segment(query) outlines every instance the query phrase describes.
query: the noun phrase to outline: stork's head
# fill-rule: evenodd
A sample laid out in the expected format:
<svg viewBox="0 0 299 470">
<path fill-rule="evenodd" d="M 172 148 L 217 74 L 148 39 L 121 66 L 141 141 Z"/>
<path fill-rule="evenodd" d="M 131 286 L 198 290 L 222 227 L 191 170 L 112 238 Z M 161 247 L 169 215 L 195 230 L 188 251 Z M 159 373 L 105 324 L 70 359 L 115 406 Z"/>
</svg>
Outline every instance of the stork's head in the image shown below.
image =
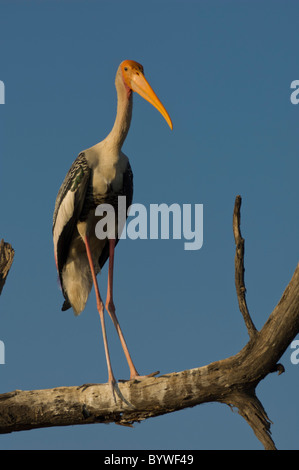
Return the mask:
<svg viewBox="0 0 299 470">
<path fill-rule="evenodd" d="M 145 78 L 143 69 L 142 65 L 134 61 L 130 60 L 125 60 L 120 64 L 119 69 L 125 86 L 128 92 L 135 91 L 142 97 L 152 104 L 162 115 L 165 119 L 171 129 L 173 128 L 172 122 L 170 116 L 157 96 Z"/>
</svg>

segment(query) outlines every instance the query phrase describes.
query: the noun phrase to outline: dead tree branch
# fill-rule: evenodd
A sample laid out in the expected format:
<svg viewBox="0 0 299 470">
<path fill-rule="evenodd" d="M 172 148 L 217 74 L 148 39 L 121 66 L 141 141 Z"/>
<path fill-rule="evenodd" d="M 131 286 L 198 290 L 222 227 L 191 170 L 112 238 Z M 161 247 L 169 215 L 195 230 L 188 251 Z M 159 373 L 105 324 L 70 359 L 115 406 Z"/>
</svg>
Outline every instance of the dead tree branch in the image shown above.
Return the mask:
<svg viewBox="0 0 299 470">
<path fill-rule="evenodd" d="M 233 356 L 210 364 L 203 367 L 146 379 L 120 382 L 118 387 L 125 400 L 117 398 L 115 403 L 108 384 L 89 384 L 85 386 L 63 387 L 45 390 L 22 391 L 18 390 L 0 395 L 0 434 L 43 427 L 98 423 L 115 423 L 128 426 L 146 419 L 208 402 L 220 402 L 237 408 L 240 415 L 244 417 L 266 449 L 275 449 L 275 445 L 271 437 L 270 427 L 271 423 L 255 392 L 257 385 L 272 371 L 283 371 L 283 367 L 277 363 L 299 331 L 299 264 L 297 267 L 279 302 L 260 331 L 256 330 L 250 317 L 248 309 L 244 307 L 245 293 L 243 256 L 244 258 L 244 243 L 240 233 L 240 209 L 241 199 L 238 195 L 235 205 L 233 226 L 236 243 L 236 286 L 239 303 L 250 337 L 249 341 L 240 352 Z"/>
<path fill-rule="evenodd" d="M 0 242 L 0 296 L 1 294 L 7 277 L 10 269 L 11 268 L 14 256 L 14 251 L 12 247 L 9 243 L 4 242 L 3 238 Z"/>
<path fill-rule="evenodd" d="M 239 307 L 244 319 L 248 332 L 250 338 L 252 339 L 255 335 L 257 331 L 249 313 L 246 300 L 246 291 L 244 277 L 245 268 L 244 267 L 244 260 L 245 242 L 241 235 L 240 226 L 240 217 L 241 197 L 237 195 L 235 202 L 233 217 L 233 230 L 236 247 L 235 262 L 235 282 Z"/>
</svg>

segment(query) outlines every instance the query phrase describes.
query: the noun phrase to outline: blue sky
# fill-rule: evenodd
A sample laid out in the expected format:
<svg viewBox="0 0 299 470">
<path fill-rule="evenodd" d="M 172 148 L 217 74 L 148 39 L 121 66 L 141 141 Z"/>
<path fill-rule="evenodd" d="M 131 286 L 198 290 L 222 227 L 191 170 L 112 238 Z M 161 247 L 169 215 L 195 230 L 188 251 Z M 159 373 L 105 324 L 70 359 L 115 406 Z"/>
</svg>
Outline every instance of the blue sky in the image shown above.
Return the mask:
<svg viewBox="0 0 299 470">
<path fill-rule="evenodd" d="M 248 337 L 238 306 L 234 285 L 234 243 L 232 229 L 232 215 L 235 195 L 242 195 L 242 234 L 246 240 L 245 267 L 248 305 L 257 328 L 261 328 L 279 300 L 295 269 L 298 259 L 298 145 L 299 107 L 290 103 L 291 81 L 299 79 L 297 51 L 299 4 L 293 1 L 150 1 L 144 9 L 138 1 L 8 1 L 0 0 L 0 78 L 6 86 L 6 103 L 0 107 L 1 167 L 1 237 L 12 244 L 16 252 L 14 264 L 1 297 L 0 338 L 5 344 L 5 365 L 0 365 L 1 393 L 17 389 L 38 389 L 107 381 L 107 373 L 99 319 L 93 291 L 83 314 L 76 319 L 71 311 L 61 312 L 62 295 L 58 287 L 52 241 L 52 217 L 56 195 L 65 174 L 79 152 L 103 139 L 112 128 L 116 110 L 115 73 L 121 60 L 132 59 L 143 64 L 147 78 L 172 117 L 174 128 L 172 133 L 158 111 L 135 95 L 131 128 L 123 149 L 130 159 L 135 179 L 134 201 L 148 206 L 152 203 L 204 204 L 204 243 L 199 251 L 184 251 L 183 240 L 122 240 L 117 247 L 115 273 L 115 299 L 118 316 L 139 373 L 179 371 L 201 366 L 237 353 L 247 342 Z M 36 430 L 0 436 L 0 449 L 259 449 L 261 445 L 243 419 L 224 405 L 211 403 L 146 421 L 132 429 L 111 425 L 94 425 Z M 289 347 L 282 360 L 287 372 L 280 376 L 271 374 L 258 386 L 257 393 L 273 423 L 272 436 L 279 449 L 298 449 L 299 438 L 297 398 L 299 366 L 291 364 Z M 128 369 L 111 321 L 107 319 L 108 336 L 115 376 L 123 379 L 128 377 Z M 106 295 L 107 271 L 105 267 L 99 279 L 102 295 Z"/>
</svg>

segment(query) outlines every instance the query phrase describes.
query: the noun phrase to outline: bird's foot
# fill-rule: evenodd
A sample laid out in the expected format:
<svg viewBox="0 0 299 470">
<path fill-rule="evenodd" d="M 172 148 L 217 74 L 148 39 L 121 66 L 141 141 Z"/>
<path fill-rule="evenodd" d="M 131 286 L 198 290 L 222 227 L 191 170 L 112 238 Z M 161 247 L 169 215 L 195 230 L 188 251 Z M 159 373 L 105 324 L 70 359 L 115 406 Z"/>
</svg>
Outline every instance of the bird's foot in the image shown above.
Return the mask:
<svg viewBox="0 0 299 470">
<path fill-rule="evenodd" d="M 100 384 L 92 383 L 87 383 L 85 384 L 84 384 L 80 386 L 77 387 L 78 390 L 82 389 L 82 391 L 85 391 L 88 387 L 93 386 L 99 385 Z"/>
<path fill-rule="evenodd" d="M 161 371 L 156 371 L 147 375 L 139 375 L 138 373 L 130 377 L 130 379 L 126 380 L 119 380 L 119 382 L 127 382 L 132 380 L 137 382 L 145 379 L 153 377 L 159 374 L 160 372 Z"/>
<path fill-rule="evenodd" d="M 120 400 L 126 404 L 128 406 L 132 408 L 135 408 L 123 395 L 120 390 L 118 384 L 116 380 L 113 375 L 113 377 L 109 378 L 108 384 L 110 385 L 111 390 L 115 405 L 116 403 L 116 395 L 118 396 Z M 91 383 L 87 383 L 77 387 L 79 391 L 80 389 L 84 391 L 89 387 L 94 386 L 100 384 Z M 120 380 L 120 382 L 126 382 L 121 380 Z"/>
<path fill-rule="evenodd" d="M 112 377 L 110 377 L 108 382 L 110 386 L 112 392 L 113 400 L 114 398 L 114 403 L 116 403 L 116 395 L 118 396 L 121 401 L 131 408 L 135 408 L 123 395 L 120 390 L 117 382 L 113 375 Z"/>
</svg>

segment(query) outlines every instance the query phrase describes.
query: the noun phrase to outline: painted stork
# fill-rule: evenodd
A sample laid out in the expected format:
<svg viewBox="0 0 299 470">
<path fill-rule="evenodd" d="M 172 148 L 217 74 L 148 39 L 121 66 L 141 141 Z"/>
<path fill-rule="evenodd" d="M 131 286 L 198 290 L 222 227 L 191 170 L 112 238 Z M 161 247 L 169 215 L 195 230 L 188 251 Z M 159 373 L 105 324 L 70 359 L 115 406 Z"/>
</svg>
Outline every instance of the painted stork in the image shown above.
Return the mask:
<svg viewBox="0 0 299 470">
<path fill-rule="evenodd" d="M 101 240 L 95 236 L 95 226 L 100 217 L 95 217 L 95 209 L 100 204 L 111 204 L 115 209 L 117 229 L 117 210 L 118 196 L 125 195 L 127 209 L 132 204 L 133 188 L 133 175 L 128 158 L 121 149 L 130 127 L 134 91 L 157 108 L 172 130 L 172 122 L 166 110 L 145 78 L 142 65 L 132 60 L 125 60 L 120 65 L 117 71 L 115 82 L 117 93 L 117 112 L 114 125 L 108 136 L 102 141 L 80 153 L 72 165 L 61 186 L 56 200 L 53 218 L 53 238 L 55 259 L 63 295 L 65 300 L 61 310 L 66 310 L 72 307 L 75 315 L 79 315 L 84 309 L 93 284 L 95 289 L 98 310 L 100 317 L 108 371 L 108 379 L 114 395 L 114 389 L 119 394 L 117 384 L 112 370 L 109 353 L 104 318 L 104 306 L 99 290 L 96 276 L 109 258 L 107 298 L 105 305 L 116 329 L 130 369 L 130 379 L 140 377 L 133 363 L 115 313 L 113 297 L 113 274 L 114 252 L 118 237 Z"/>
</svg>

